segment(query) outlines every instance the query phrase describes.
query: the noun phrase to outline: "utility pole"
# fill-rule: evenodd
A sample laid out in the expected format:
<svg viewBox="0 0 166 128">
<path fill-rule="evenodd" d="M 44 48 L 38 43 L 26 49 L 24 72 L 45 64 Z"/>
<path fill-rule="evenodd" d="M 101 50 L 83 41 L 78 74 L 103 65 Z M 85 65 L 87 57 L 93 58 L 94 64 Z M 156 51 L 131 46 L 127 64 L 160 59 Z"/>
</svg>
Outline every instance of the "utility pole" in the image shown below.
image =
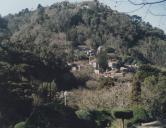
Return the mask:
<svg viewBox="0 0 166 128">
<path fill-rule="evenodd" d="M 67 106 L 67 91 L 65 91 L 64 94 L 64 105 Z"/>
<path fill-rule="evenodd" d="M 91 61 L 91 54 L 90 52 L 89 59 L 89 65 Z"/>
</svg>

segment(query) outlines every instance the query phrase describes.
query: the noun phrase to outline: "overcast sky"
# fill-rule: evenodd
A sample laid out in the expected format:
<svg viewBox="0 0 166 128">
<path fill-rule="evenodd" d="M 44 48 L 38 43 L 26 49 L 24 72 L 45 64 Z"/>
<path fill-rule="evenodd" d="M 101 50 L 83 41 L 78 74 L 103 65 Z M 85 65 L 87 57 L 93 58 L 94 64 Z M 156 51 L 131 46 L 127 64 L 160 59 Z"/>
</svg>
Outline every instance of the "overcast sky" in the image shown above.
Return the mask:
<svg viewBox="0 0 166 128">
<path fill-rule="evenodd" d="M 113 10 L 117 10 L 121 12 L 131 12 L 136 9 L 137 9 L 139 10 L 133 13 L 127 13 L 134 16 L 135 14 L 141 16 L 144 21 L 149 22 L 154 26 L 158 27 L 162 29 L 166 32 L 166 16 L 155 16 L 151 15 L 148 9 L 150 9 L 152 13 L 158 14 L 162 14 L 166 15 L 166 2 L 164 3 L 151 6 L 146 6 L 141 9 L 138 9 L 141 6 L 136 6 L 132 5 L 127 1 L 129 0 L 100 0 L 100 2 L 102 2 L 105 4 L 110 5 Z M 28 8 L 34 10 L 37 6 L 39 3 L 44 6 L 47 6 L 57 2 L 61 2 L 65 0 L 0 0 L 0 13 L 3 17 L 4 16 L 10 13 L 13 14 L 18 12 L 25 8 Z M 69 0 L 67 1 L 74 2 L 79 2 L 84 0 Z M 139 1 L 143 1 L 141 0 L 132 0 L 136 2 Z M 149 0 L 147 1 L 151 1 L 153 0 Z"/>
</svg>

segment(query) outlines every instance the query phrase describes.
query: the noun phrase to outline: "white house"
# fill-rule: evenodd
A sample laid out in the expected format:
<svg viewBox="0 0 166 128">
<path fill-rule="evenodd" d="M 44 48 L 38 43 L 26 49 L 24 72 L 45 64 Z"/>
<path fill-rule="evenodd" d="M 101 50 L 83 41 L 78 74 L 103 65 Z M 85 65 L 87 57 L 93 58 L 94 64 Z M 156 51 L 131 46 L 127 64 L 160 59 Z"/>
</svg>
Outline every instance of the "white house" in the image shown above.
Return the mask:
<svg viewBox="0 0 166 128">
<path fill-rule="evenodd" d="M 95 74 L 100 75 L 100 71 L 96 69 L 94 70 Z"/>
<path fill-rule="evenodd" d="M 123 72 L 127 72 L 128 70 L 128 68 L 124 67 L 120 67 L 120 71 Z"/>
<path fill-rule="evenodd" d="M 97 54 L 98 54 L 105 48 L 103 46 L 99 46 L 97 50 Z"/>
<path fill-rule="evenodd" d="M 108 67 L 113 68 L 111 69 L 116 69 L 117 67 L 117 61 L 108 61 Z"/>
<path fill-rule="evenodd" d="M 88 56 L 94 56 L 95 55 L 95 51 L 91 49 L 89 50 L 87 50 L 86 53 Z"/>
<path fill-rule="evenodd" d="M 93 68 L 97 68 L 97 64 L 96 60 L 93 60 L 89 62 L 89 66 L 90 64 Z"/>
</svg>

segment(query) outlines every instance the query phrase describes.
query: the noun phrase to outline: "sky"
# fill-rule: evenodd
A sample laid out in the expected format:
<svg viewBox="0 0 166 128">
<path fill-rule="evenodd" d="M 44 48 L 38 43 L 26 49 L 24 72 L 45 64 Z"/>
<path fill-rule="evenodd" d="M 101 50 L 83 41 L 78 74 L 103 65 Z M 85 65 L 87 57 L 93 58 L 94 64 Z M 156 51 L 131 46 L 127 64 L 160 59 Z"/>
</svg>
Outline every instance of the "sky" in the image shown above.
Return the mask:
<svg viewBox="0 0 166 128">
<path fill-rule="evenodd" d="M 135 6 L 128 2 L 128 0 L 98 0 L 101 2 L 109 6 L 114 10 L 118 10 L 117 11 L 126 13 L 130 15 L 137 15 L 141 16 L 144 21 L 149 22 L 153 25 L 153 26 L 158 27 L 165 31 L 166 34 L 166 3 L 163 3 L 150 6 L 149 5 L 142 7 L 144 8 L 138 9 L 142 6 Z M 36 8 L 39 3 L 40 4 L 43 6 L 48 6 L 54 4 L 52 3 L 61 2 L 65 0 L 0 0 L 0 12 L 1 16 L 4 16 L 10 13 L 11 14 L 17 13 L 23 9 L 28 8 L 31 10 L 37 9 Z M 84 0 L 82 0 L 67 0 L 70 2 L 80 2 Z M 155 16 L 150 13 L 150 12 L 161 15 L 165 15 L 165 16 Z M 137 3 L 144 0 L 132 0 Z M 154 0 L 145 0 L 148 1 L 156 1 Z M 138 10 L 134 12 L 133 11 L 133 10 Z"/>
</svg>

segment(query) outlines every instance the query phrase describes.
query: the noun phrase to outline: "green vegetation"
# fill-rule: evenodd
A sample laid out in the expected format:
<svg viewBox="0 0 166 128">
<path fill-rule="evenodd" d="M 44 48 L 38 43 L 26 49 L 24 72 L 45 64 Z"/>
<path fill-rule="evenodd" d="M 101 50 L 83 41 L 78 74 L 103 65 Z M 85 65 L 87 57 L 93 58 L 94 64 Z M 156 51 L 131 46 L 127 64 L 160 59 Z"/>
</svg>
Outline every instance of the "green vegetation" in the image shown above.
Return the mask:
<svg viewBox="0 0 166 128">
<path fill-rule="evenodd" d="M 126 127 L 125 126 L 124 120 L 126 119 L 130 119 L 133 118 L 133 112 L 130 110 L 116 110 L 112 113 L 114 113 L 115 118 L 120 119 L 122 119 L 122 124 L 123 124 L 122 128 Z"/>
<path fill-rule="evenodd" d="M 90 111 L 86 110 L 80 110 L 76 112 L 77 116 L 81 119 L 92 121 L 94 121 L 97 125 L 98 128 L 102 128 L 107 126 L 112 123 L 113 118 L 111 114 L 111 111 L 109 110 L 88 110 Z"/>
<path fill-rule="evenodd" d="M 20 128 L 52 128 L 56 127 L 71 128 L 103 128 L 114 121 L 112 113 L 106 109 L 121 108 L 131 108 L 134 114 L 134 118 L 130 121 L 131 125 L 145 121 L 150 118 L 155 119 L 164 119 L 166 116 L 166 72 L 156 67 L 158 66 L 162 67 L 166 66 L 166 36 L 162 30 L 153 27 L 148 23 L 144 22 L 141 17 L 135 16 L 131 16 L 121 13 L 116 12 L 95 0 L 96 1 L 83 2 L 79 4 L 64 2 L 54 4 L 48 7 L 44 7 L 39 4 L 36 10 L 32 11 L 24 9 L 17 14 L 0 17 L 0 127 L 5 128 L 9 127 Z M 108 59 L 110 59 L 107 53 L 116 55 L 121 65 L 126 64 L 139 64 L 138 70 L 130 74 L 135 77 L 120 81 L 109 78 L 96 78 L 87 66 L 85 71 L 76 72 L 72 73 L 68 62 L 79 61 L 88 63 L 89 55 L 86 53 L 90 50 L 95 50 L 93 58 L 96 59 L 100 69 L 104 72 L 108 67 Z M 115 113 L 115 116 L 122 119 L 131 117 L 131 113 L 120 111 Z M 67 99 L 68 106 L 62 105 L 64 96 L 62 91 L 70 89 L 70 95 Z M 89 81 L 89 85 L 98 84 L 100 88 L 83 89 Z M 75 106 L 71 108 L 69 99 L 73 92 L 74 94 L 72 98 Z M 106 48 L 96 55 L 99 46 Z M 130 93 L 130 83 L 132 81 L 132 90 Z M 81 110 L 84 108 L 92 108 L 89 110 Z M 19 121 L 25 120 L 24 123 Z"/>
<path fill-rule="evenodd" d="M 138 78 L 133 78 L 132 87 L 131 95 L 131 99 L 133 104 L 138 104 L 136 105 L 140 104 L 141 100 L 141 84 Z"/>
<path fill-rule="evenodd" d="M 143 104 L 146 109 L 151 113 L 153 118 L 159 118 L 159 119 L 164 117 L 166 112 L 165 113 L 165 107 L 166 99 L 164 95 L 165 92 L 166 94 L 166 85 L 165 87 L 166 81 L 166 76 L 165 71 L 163 71 L 159 69 L 149 65 L 142 65 L 144 66 L 140 66 L 140 68 L 136 74 L 135 74 L 137 78 L 140 78 L 139 82 L 141 83 L 141 104 Z M 136 95 L 138 96 L 138 99 L 140 99 L 140 95 Z M 139 89 L 140 91 L 140 88 Z"/>
<path fill-rule="evenodd" d="M 17 123 L 14 127 L 15 128 L 25 128 L 25 124 L 27 123 L 24 122 L 19 122 L 21 123 Z"/>
<path fill-rule="evenodd" d="M 61 127 L 66 128 L 79 128 L 77 127 L 83 128 L 87 127 L 88 128 L 95 128 L 95 123 L 92 123 L 86 120 L 81 119 L 77 118 L 76 113 L 75 115 L 74 110 L 68 107 L 64 107 L 63 105 L 55 103 L 50 103 L 52 104 L 48 104 L 42 105 L 40 106 L 35 108 L 36 110 L 32 112 L 26 123 L 26 127 L 29 128 L 35 128 L 39 127 L 44 128 Z M 88 125 L 89 123 L 89 127 Z"/>
<path fill-rule="evenodd" d="M 121 13 L 117 13 L 107 6 L 99 3 L 93 2 L 83 2 L 78 5 L 71 3 L 65 2 L 53 4 L 49 7 L 43 7 L 40 5 L 35 11 L 31 11 L 27 9 L 24 9 L 17 14 L 13 15 L 8 15 L 4 17 L 0 17 L 0 24 L 1 22 L 0 31 L 0 41 L 4 43 L 7 42 L 12 42 L 12 44 L 20 44 L 21 49 L 33 51 L 39 53 L 40 51 L 49 53 L 45 48 L 49 49 L 55 54 L 57 53 L 64 56 L 64 58 L 71 60 L 75 57 L 77 58 L 77 47 L 80 45 L 85 45 L 90 48 L 90 47 L 96 49 L 100 46 L 105 46 L 107 52 L 117 52 L 117 54 L 123 56 L 127 56 L 126 62 L 135 63 L 148 63 L 157 64 L 163 66 L 165 65 L 165 58 L 166 54 L 165 50 L 166 46 L 166 37 L 163 31 L 157 28 L 153 28 L 150 24 L 143 21 L 141 17 L 135 16 L 131 16 Z M 34 45 L 39 45 L 37 49 L 33 49 Z M 82 54 L 79 58 L 86 57 Z M 73 54 L 68 55 L 73 51 Z"/>
<path fill-rule="evenodd" d="M 133 114 L 133 118 L 129 121 L 128 125 L 135 124 L 143 122 L 146 122 L 151 119 L 150 115 L 151 116 L 142 106 L 133 106 L 132 108 Z"/>
<path fill-rule="evenodd" d="M 103 71 L 107 71 L 106 70 L 108 67 L 108 60 L 107 53 L 106 52 L 102 52 L 98 54 L 97 59 L 97 65 L 99 65 L 98 69 L 99 67 L 99 70 Z"/>
<path fill-rule="evenodd" d="M 115 81 L 113 78 L 108 78 L 110 77 L 107 78 L 103 77 L 99 79 L 100 87 L 98 88 L 109 88 L 113 86 L 115 86 L 114 80 Z"/>
</svg>

